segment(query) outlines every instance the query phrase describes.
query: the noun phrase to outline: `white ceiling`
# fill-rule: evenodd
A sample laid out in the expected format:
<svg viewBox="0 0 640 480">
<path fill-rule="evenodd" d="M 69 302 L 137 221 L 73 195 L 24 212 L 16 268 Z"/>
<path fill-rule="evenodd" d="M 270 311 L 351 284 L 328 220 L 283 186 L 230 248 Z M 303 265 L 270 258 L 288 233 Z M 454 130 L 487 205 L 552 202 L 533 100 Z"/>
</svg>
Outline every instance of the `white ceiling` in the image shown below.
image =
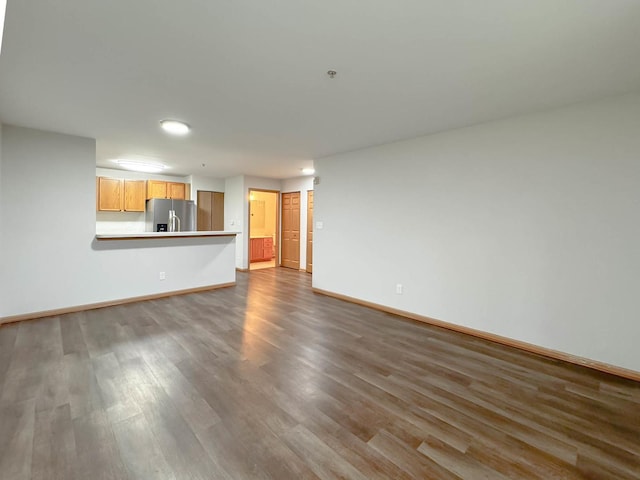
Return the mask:
<svg viewBox="0 0 640 480">
<path fill-rule="evenodd" d="M 199 174 L 224 177 L 242 173 L 277 178 L 296 177 L 314 158 L 490 120 L 640 89 L 640 1 L 634 0 L 315 0 L 8 0 L 5 34 L 0 63 L 0 121 L 7 123 L 97 138 L 97 165 L 114 167 L 109 158 L 143 156 L 160 159 L 172 167 L 169 174 Z M 179 118 L 191 124 L 194 131 L 185 138 L 167 137 L 157 123 L 164 118 Z M 325 73 L 331 68 L 339 72 L 333 81 Z"/>
</svg>

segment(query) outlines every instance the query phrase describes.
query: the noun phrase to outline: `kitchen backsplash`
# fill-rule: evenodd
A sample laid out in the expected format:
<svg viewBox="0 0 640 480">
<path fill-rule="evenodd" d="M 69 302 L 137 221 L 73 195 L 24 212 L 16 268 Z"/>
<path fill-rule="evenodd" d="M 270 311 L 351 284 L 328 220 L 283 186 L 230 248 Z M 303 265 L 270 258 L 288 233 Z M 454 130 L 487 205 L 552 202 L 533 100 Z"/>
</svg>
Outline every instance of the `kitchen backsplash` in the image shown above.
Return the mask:
<svg viewBox="0 0 640 480">
<path fill-rule="evenodd" d="M 140 233 L 145 231 L 145 212 L 96 212 L 96 234 L 134 233 Z"/>
</svg>

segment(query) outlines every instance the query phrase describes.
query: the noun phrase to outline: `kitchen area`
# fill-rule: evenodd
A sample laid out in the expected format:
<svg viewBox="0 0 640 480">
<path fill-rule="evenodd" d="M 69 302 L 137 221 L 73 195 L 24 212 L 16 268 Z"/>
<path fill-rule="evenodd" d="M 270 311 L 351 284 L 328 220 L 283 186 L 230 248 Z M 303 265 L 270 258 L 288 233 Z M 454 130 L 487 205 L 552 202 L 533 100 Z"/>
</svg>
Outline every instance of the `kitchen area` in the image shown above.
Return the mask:
<svg viewBox="0 0 640 480">
<path fill-rule="evenodd" d="M 235 281 L 235 252 L 237 231 L 224 231 L 224 193 L 215 190 L 222 190 L 219 180 L 192 176 L 176 177 L 114 169 L 96 168 L 96 230 L 94 250 L 110 254 L 127 252 L 134 264 L 142 266 L 138 270 L 145 271 L 145 278 L 158 281 L 156 288 L 171 294 L 185 293 L 233 285 Z M 173 287 L 186 283 L 195 283 L 195 287 L 185 289 Z M 212 278 L 221 278 L 223 282 L 210 283 Z M 199 206 L 193 198 L 199 198 Z M 154 297 L 164 295 L 158 292 Z"/>
<path fill-rule="evenodd" d="M 174 294 L 235 285 L 236 271 L 249 269 L 249 192 L 256 189 L 277 192 L 306 192 L 313 189 L 313 176 L 299 177 L 284 180 L 240 175 L 223 179 L 197 174 L 178 176 L 95 167 L 96 143 L 93 139 L 20 127 L 2 125 L 2 197 L 4 201 L 4 219 L 18 227 L 3 231 L 3 248 L 15 253 L 4 259 L 5 297 L 0 309 L 0 322 L 63 313 Z M 147 231 L 146 214 L 148 197 L 157 188 L 169 192 L 170 200 L 194 201 L 197 209 L 214 216 L 200 231 L 197 217 L 195 230 L 185 231 L 185 219 L 181 218 L 180 232 Z M 252 237 L 262 236 L 262 258 L 279 257 L 279 234 L 272 232 L 260 232 L 259 227 L 251 232 Z M 300 224 L 307 225 L 306 195 L 301 195 Z M 40 203 L 22 201 L 23 198 L 46 198 L 46 210 Z M 310 235 L 301 227 L 299 243 L 303 246 Z M 305 265 L 305 247 L 300 247 L 300 264 Z M 153 223 L 169 225 L 168 210 L 166 216 Z M 59 214 L 70 220 L 62 229 Z"/>
<path fill-rule="evenodd" d="M 102 168 L 96 168 L 96 234 L 112 234 L 183 231 L 224 231 L 224 181 L 213 178 L 189 176 L 183 177 L 161 175 Z M 174 212 L 170 221 L 170 211 Z"/>
</svg>

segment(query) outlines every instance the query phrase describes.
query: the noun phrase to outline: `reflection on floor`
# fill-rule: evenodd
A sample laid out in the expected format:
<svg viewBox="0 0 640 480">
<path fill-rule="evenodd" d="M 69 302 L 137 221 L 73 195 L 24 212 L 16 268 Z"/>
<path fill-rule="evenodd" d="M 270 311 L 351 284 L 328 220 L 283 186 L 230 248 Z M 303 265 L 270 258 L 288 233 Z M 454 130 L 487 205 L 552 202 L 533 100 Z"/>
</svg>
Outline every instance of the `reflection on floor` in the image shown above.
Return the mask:
<svg viewBox="0 0 640 480">
<path fill-rule="evenodd" d="M 273 260 L 262 262 L 255 262 L 250 264 L 250 270 L 255 270 L 268 268 L 272 268 L 276 266 L 275 263 L 275 259 L 271 259 Z"/>
</svg>

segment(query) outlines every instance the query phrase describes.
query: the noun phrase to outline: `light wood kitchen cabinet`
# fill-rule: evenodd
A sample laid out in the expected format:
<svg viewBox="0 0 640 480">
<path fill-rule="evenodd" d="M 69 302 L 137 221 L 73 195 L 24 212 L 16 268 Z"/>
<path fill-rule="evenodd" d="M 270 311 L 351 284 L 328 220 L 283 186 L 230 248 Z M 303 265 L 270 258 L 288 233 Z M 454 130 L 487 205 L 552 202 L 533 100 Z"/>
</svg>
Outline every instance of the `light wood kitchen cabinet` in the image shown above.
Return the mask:
<svg viewBox="0 0 640 480">
<path fill-rule="evenodd" d="M 163 181 L 153 180 L 147 180 L 147 199 L 156 198 L 163 198 L 161 199 L 167 198 L 167 182 Z"/>
<path fill-rule="evenodd" d="M 190 189 L 188 184 L 175 182 L 170 182 L 155 180 L 147 180 L 147 199 L 155 198 L 188 200 L 190 196 Z"/>
<path fill-rule="evenodd" d="M 145 180 L 128 180 L 104 177 L 97 177 L 97 211 L 112 211 L 117 212 L 121 211 L 138 212 L 145 212 Z"/>
<path fill-rule="evenodd" d="M 104 177 L 98 177 L 97 182 L 97 211 L 121 211 L 123 202 L 123 183 L 121 179 L 116 179 Z"/>
<path fill-rule="evenodd" d="M 146 207 L 145 188 L 145 180 L 128 180 L 124 179 L 124 206 L 123 210 L 129 212 L 144 212 Z"/>
<path fill-rule="evenodd" d="M 187 199 L 186 188 L 186 184 L 182 183 L 176 183 L 169 182 L 167 185 L 167 198 L 184 200 Z"/>
</svg>

